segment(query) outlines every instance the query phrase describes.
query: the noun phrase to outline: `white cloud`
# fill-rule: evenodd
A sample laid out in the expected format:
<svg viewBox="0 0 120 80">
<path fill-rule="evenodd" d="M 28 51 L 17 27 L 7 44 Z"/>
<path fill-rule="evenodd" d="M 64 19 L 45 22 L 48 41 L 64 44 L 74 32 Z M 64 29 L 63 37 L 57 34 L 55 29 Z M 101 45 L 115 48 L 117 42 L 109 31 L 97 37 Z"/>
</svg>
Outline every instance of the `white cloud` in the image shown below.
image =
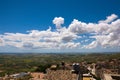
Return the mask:
<svg viewBox="0 0 120 80">
<path fill-rule="evenodd" d="M 30 49 L 28 48 L 33 49 L 52 49 L 50 48 L 59 49 L 63 47 L 60 47 L 64 45 L 62 44 L 66 44 L 64 46 L 64 48 L 68 48 L 68 47 L 72 48 L 72 47 L 74 48 L 80 44 L 74 42 L 73 40 L 77 39 L 78 37 L 77 35 L 71 32 L 67 32 L 69 31 L 64 27 L 64 28 L 59 29 L 59 31 L 51 31 L 51 28 L 50 28 L 47 30 L 41 31 L 37 30 L 33 30 L 29 31 L 28 32 L 27 34 L 17 33 L 5 33 L 2 38 L 4 41 L 4 46 L 8 46 L 7 45 L 16 47 L 22 49 Z"/>
<path fill-rule="evenodd" d="M 104 47 L 102 48 L 111 47 L 120 47 L 120 19 L 117 19 L 117 15 L 113 14 L 112 15 L 107 17 L 107 19 L 103 21 L 103 20 L 98 21 L 98 23 L 87 23 L 79 21 L 76 19 L 73 20 L 71 24 L 67 27 L 63 27 L 61 26 L 64 22 L 64 18 L 60 17 L 55 17 L 53 21 L 57 28 L 57 30 L 52 31 L 52 28 L 50 27 L 46 30 L 38 31 L 40 30 L 34 30 L 28 31 L 28 33 L 27 34 L 19 33 L 5 33 L 0 35 L 0 46 L 12 46 L 16 48 L 25 49 L 65 49 L 82 48 L 88 48 L 90 49 L 98 47 Z M 88 36 L 90 37 L 86 37 L 89 35 L 83 35 L 83 37 L 79 36 L 83 34 L 83 33 L 92 34 Z M 83 44 L 86 43 L 87 41 L 87 44 Z"/>
<path fill-rule="evenodd" d="M 108 16 L 106 20 L 102 20 L 98 22 L 100 23 L 109 23 L 115 20 L 118 16 L 114 14 L 110 15 L 112 16 Z"/>
<path fill-rule="evenodd" d="M 64 24 L 64 18 L 60 17 L 55 17 L 53 21 L 53 24 L 55 24 L 58 30 L 59 29 L 60 29 L 62 24 Z"/>
<path fill-rule="evenodd" d="M 94 48 L 98 46 L 105 47 L 120 47 L 120 19 L 116 19 L 119 17 L 117 15 L 113 14 L 110 16 L 108 16 L 106 20 L 102 20 L 98 21 L 100 23 L 86 23 L 79 21 L 75 19 L 73 21 L 69 26 L 68 29 L 69 31 L 77 34 L 87 33 L 92 34 L 90 33 L 94 33 L 94 36 L 91 37 L 96 39 L 96 40 L 87 45 L 86 44 L 86 48 Z"/>
<path fill-rule="evenodd" d="M 87 24 L 83 22 L 79 21 L 75 19 L 74 19 L 72 23 L 69 25 L 68 30 L 74 33 L 82 33 L 86 32 L 86 28 Z"/>
<path fill-rule="evenodd" d="M 61 40 L 67 42 L 75 40 L 81 37 L 79 37 L 79 36 L 74 33 L 70 32 L 67 28 L 64 27 L 60 29 L 59 30 Z"/>
<path fill-rule="evenodd" d="M 102 47 L 118 47 L 116 46 L 120 47 L 120 36 L 119 38 L 120 35 L 115 32 L 111 32 L 113 33 L 109 33 L 108 35 L 96 35 L 95 37 L 97 42 L 99 42 Z"/>
</svg>

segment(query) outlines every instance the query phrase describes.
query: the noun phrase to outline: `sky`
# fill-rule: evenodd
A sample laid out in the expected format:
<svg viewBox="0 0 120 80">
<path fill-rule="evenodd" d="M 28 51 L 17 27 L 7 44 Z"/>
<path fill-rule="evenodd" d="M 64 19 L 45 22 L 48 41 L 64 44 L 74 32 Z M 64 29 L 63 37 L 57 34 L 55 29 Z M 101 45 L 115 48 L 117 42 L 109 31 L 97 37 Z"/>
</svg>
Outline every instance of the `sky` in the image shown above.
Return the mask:
<svg viewBox="0 0 120 80">
<path fill-rule="evenodd" d="M 26 53 L 51 53 L 56 52 L 54 53 L 73 52 L 120 52 L 120 0 L 0 0 L 0 52 L 7 52 L 13 53 L 11 52 L 17 53 L 15 52 Z"/>
</svg>

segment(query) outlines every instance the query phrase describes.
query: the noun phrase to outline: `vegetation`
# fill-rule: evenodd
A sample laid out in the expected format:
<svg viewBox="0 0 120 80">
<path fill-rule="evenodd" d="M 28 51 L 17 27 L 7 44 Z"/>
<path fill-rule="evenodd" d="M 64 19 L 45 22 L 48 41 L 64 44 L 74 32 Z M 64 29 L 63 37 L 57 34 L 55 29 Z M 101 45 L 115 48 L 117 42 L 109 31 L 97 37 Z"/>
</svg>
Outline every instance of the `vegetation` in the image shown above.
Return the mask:
<svg viewBox="0 0 120 80">
<path fill-rule="evenodd" d="M 17 53 L 19 54 L 15 53 L 17 54 L 5 53 L 0 53 L 0 76 L 4 76 L 6 74 L 4 73 L 11 74 L 21 72 L 30 72 L 28 71 L 32 72 L 31 71 L 35 72 L 33 71 L 40 72 L 45 72 L 46 68 L 50 67 L 50 65 L 55 64 L 60 64 L 62 60 L 63 61 L 64 61 L 68 63 L 78 62 L 87 61 L 85 62 L 90 63 L 99 61 L 103 61 L 113 59 L 119 59 L 120 57 L 120 53 L 113 53 L 107 54 L 109 53 L 105 54 L 107 53 L 103 54 L 104 53 L 100 54 L 102 53 L 96 54 L 98 53 L 90 54 L 76 54 L 78 53 L 74 54 L 36 54 L 38 53 L 34 54 L 29 53 L 31 54 L 29 54 L 25 53 L 27 54 Z"/>
</svg>

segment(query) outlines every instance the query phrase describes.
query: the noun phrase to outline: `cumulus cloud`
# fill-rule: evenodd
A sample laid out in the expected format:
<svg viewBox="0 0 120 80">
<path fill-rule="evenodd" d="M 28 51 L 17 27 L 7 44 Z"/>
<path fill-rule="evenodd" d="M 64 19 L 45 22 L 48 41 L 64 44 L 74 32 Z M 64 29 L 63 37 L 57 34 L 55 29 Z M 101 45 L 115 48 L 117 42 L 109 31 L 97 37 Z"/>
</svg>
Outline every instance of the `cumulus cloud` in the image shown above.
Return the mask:
<svg viewBox="0 0 120 80">
<path fill-rule="evenodd" d="M 53 21 L 53 24 L 55 24 L 57 29 L 61 28 L 61 25 L 64 24 L 64 18 L 60 17 L 55 17 Z"/>
<path fill-rule="evenodd" d="M 99 23 L 87 23 L 80 21 L 76 19 L 74 19 L 68 27 L 63 27 L 60 25 L 64 24 L 64 18 L 60 17 L 55 17 L 53 21 L 53 24 L 55 24 L 57 28 L 58 29 L 53 31 L 51 27 L 50 27 L 46 30 L 41 30 L 43 31 L 37 30 L 26 31 L 29 33 L 5 33 L 0 35 L 0 46 L 11 46 L 22 49 L 58 49 L 65 49 L 82 48 L 88 48 L 90 49 L 98 47 L 106 48 L 107 47 L 119 47 L 120 49 L 120 20 L 117 15 L 113 14 L 112 15 L 107 17 L 106 20 L 101 20 L 97 22 Z M 87 35 L 84 35 L 85 34 Z M 83 36 L 85 37 L 82 37 Z"/>
<path fill-rule="evenodd" d="M 98 22 L 100 23 L 109 23 L 115 20 L 118 16 L 114 14 L 110 15 L 112 16 L 108 16 L 106 20 L 102 20 Z"/>
<path fill-rule="evenodd" d="M 25 49 L 25 48 L 28 49 L 28 48 L 33 49 L 50 49 L 52 48 L 57 49 L 61 49 L 63 45 L 63 43 L 64 45 L 65 43 L 64 48 L 77 48 L 75 47 L 79 45 L 79 44 L 74 42 L 75 38 L 76 39 L 80 37 L 75 34 L 71 32 L 68 32 L 67 28 L 64 27 L 64 28 L 59 29 L 59 31 L 51 31 L 51 28 L 48 29 L 43 31 L 36 30 L 26 31 L 28 32 L 27 34 L 17 33 L 5 33 L 2 38 L 4 41 L 4 46 L 9 45 L 9 46 L 13 46 L 18 48 Z"/>
<path fill-rule="evenodd" d="M 87 33 L 92 34 L 94 33 L 94 36 L 90 36 L 96 40 L 90 43 L 91 44 L 86 45 L 86 48 L 94 48 L 98 46 L 105 47 L 120 47 L 120 19 L 116 19 L 119 17 L 117 15 L 113 14 L 110 16 L 108 16 L 106 20 L 101 20 L 97 22 L 99 23 L 87 23 L 79 21 L 75 19 L 74 19 L 70 25 L 69 25 L 68 29 L 69 31 L 74 33 L 79 34 Z"/>
<path fill-rule="evenodd" d="M 70 25 L 69 26 L 68 30 L 74 33 L 82 33 L 86 32 L 86 28 L 87 24 L 83 22 L 79 21 L 75 19 L 74 19 Z"/>
</svg>

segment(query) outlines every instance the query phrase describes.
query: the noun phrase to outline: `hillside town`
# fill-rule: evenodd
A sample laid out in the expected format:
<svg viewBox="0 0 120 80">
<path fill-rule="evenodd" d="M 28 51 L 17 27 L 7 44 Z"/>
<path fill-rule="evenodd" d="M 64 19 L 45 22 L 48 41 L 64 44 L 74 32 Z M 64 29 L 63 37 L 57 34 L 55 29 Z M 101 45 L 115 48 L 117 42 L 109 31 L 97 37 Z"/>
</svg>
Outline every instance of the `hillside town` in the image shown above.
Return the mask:
<svg viewBox="0 0 120 80">
<path fill-rule="evenodd" d="M 112 60 L 100 61 L 96 62 L 98 63 L 93 63 L 89 64 L 85 61 L 84 61 L 80 63 L 67 63 L 63 61 L 58 65 L 54 64 L 50 67 L 46 69 L 46 73 L 40 72 L 23 72 L 14 74 L 10 74 L 8 75 L 7 73 L 4 77 L 0 77 L 0 80 L 120 80 L 120 59 L 110 59 Z"/>
</svg>

